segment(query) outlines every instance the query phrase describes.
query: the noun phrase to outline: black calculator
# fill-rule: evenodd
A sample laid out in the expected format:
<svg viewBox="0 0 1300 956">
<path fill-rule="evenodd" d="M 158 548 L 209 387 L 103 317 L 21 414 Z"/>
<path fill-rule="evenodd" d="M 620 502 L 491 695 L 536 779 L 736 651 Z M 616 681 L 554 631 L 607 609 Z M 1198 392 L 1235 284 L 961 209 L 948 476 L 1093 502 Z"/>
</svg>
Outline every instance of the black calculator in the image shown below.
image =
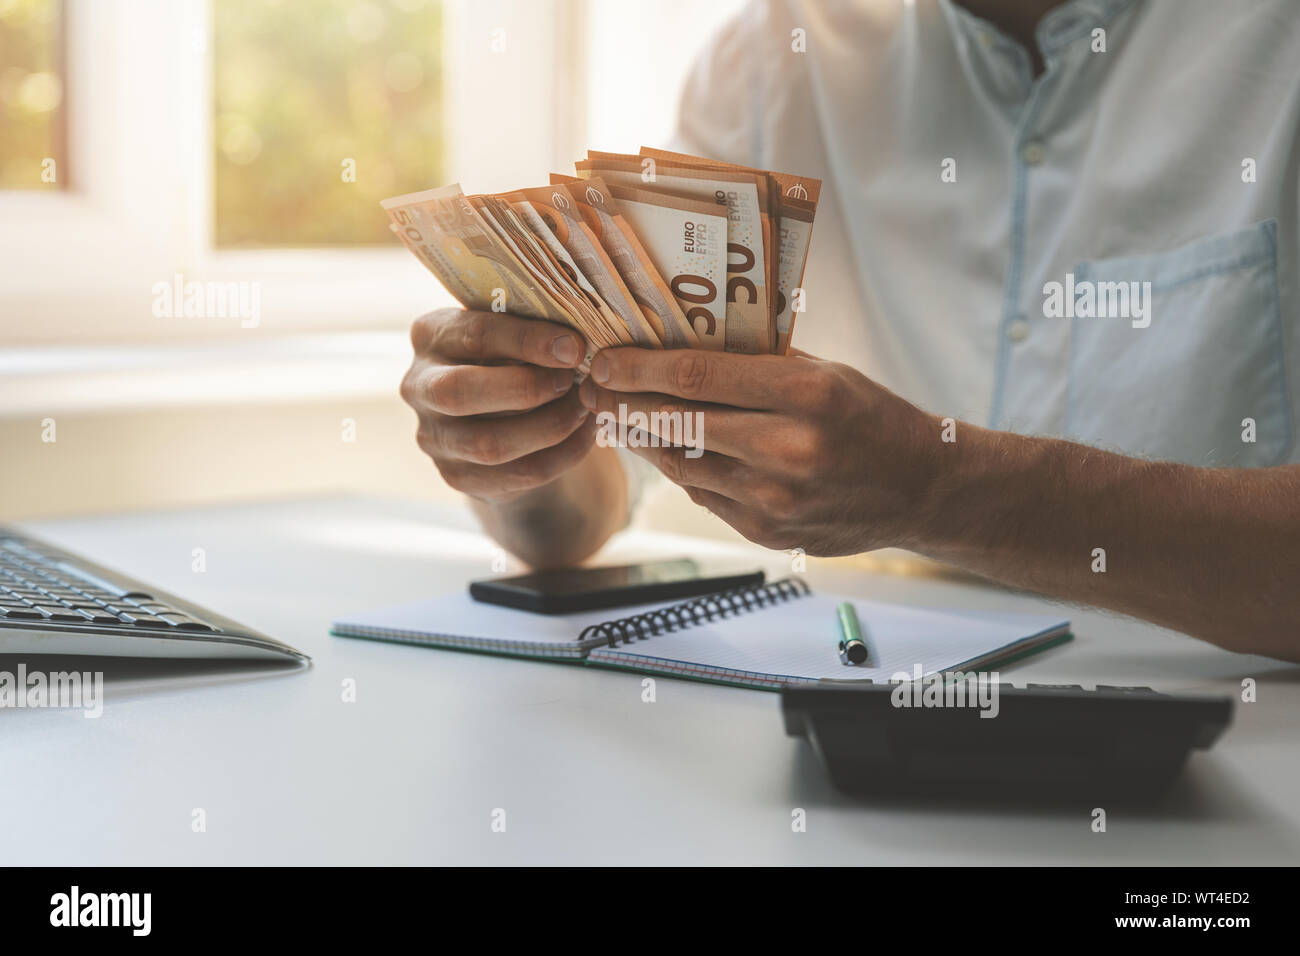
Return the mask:
<svg viewBox="0 0 1300 956">
<path fill-rule="evenodd" d="M 1126 799 L 1148 800 L 1162 794 L 1176 778 L 1192 750 L 1210 748 L 1231 722 L 1234 704 L 1229 696 L 1161 693 L 1147 687 L 997 684 L 985 687 L 983 699 L 948 707 L 938 694 L 928 707 L 910 685 L 865 682 L 794 685 L 782 690 L 782 710 L 787 734 L 806 738 L 825 763 L 834 785 L 854 795 L 920 794 L 1002 798 Z"/>
</svg>

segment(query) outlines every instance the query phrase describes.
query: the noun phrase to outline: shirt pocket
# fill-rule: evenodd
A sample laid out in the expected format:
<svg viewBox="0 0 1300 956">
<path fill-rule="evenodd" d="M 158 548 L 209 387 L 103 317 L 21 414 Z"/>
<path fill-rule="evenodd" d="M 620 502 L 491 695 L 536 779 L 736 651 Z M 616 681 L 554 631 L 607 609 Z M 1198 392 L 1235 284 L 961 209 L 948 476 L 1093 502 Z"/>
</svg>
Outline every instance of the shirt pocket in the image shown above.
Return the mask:
<svg viewBox="0 0 1300 956">
<path fill-rule="evenodd" d="M 1239 230 L 1208 236 L 1159 254 L 1088 261 L 1075 266 L 1076 291 L 1086 280 L 1097 291 L 1106 283 L 1150 283 L 1146 327 L 1133 327 L 1135 319 L 1120 317 L 1072 317 L 1065 425 L 1067 437 L 1129 454 L 1196 465 L 1249 467 L 1275 464 L 1286 459 L 1292 444 L 1292 426 L 1283 354 L 1277 268 L 1276 220 L 1267 220 Z"/>
</svg>

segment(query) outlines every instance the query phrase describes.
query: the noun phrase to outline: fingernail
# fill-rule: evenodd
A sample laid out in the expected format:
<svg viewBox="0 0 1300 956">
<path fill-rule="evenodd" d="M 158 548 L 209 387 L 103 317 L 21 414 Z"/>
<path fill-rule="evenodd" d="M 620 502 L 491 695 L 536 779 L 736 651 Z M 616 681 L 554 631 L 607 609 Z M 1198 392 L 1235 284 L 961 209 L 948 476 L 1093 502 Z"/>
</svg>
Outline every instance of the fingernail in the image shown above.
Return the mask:
<svg viewBox="0 0 1300 956">
<path fill-rule="evenodd" d="M 555 374 L 553 384 L 556 392 L 565 392 L 569 390 L 573 384 L 574 379 L 572 373 L 563 370 Z"/>
<path fill-rule="evenodd" d="M 577 342 L 571 335 L 560 335 L 553 340 L 551 350 L 556 359 L 567 364 L 575 363 L 579 356 L 579 350 Z"/>
<path fill-rule="evenodd" d="M 599 354 L 592 361 L 590 369 L 592 378 L 597 382 L 602 384 L 608 381 L 610 374 L 609 362 L 606 356 Z"/>
</svg>

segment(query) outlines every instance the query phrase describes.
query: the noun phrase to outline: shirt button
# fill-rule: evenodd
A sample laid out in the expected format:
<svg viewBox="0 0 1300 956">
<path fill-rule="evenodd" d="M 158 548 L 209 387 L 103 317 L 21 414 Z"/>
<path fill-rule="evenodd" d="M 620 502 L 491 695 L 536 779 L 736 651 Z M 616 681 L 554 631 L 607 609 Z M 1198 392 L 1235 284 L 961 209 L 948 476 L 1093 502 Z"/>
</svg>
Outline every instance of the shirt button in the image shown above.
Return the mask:
<svg viewBox="0 0 1300 956">
<path fill-rule="evenodd" d="M 1009 339 L 1014 342 L 1022 342 L 1028 337 L 1030 329 L 1027 320 L 1017 318 L 1008 323 L 1006 330 L 1006 334 Z"/>
<path fill-rule="evenodd" d="M 1032 142 L 1025 145 L 1022 151 L 1022 159 L 1028 165 L 1038 165 L 1045 159 L 1045 151 L 1043 146 L 1037 142 Z"/>
</svg>

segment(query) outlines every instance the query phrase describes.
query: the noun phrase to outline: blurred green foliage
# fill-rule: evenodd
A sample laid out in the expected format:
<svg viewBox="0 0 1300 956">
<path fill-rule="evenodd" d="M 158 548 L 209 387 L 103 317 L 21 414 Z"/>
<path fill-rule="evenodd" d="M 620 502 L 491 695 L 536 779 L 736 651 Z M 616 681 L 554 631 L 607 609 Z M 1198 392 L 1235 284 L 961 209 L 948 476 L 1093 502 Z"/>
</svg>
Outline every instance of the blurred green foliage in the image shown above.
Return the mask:
<svg viewBox="0 0 1300 956">
<path fill-rule="evenodd" d="M 59 68 L 61 3 L 57 0 L 0 0 L 0 189 L 48 189 L 61 187 L 64 177 L 62 143 L 62 110 L 63 86 Z M 46 159 L 54 159 L 55 165 L 49 170 L 43 165 Z M 42 181 L 43 170 L 53 182 Z"/>
<path fill-rule="evenodd" d="M 352 245 L 393 242 L 378 201 L 389 196 L 440 185 L 443 148 L 441 41 L 442 11 L 435 0 L 212 0 L 213 18 L 215 243 L 225 247 Z"/>
</svg>

